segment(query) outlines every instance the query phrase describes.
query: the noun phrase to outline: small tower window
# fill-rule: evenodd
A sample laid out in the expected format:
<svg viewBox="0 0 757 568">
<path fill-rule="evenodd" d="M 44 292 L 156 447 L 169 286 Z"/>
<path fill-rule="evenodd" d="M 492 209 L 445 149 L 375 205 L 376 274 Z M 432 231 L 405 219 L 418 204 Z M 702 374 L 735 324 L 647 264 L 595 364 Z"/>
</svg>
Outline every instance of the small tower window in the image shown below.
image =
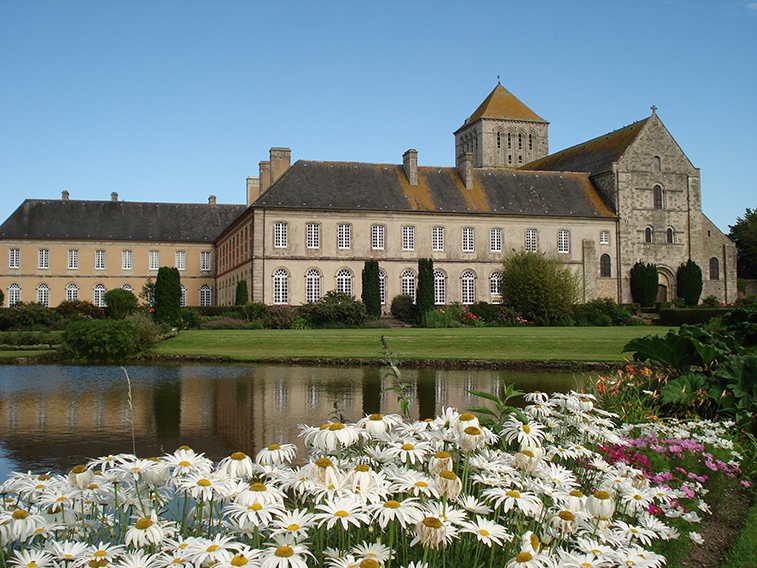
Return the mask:
<svg viewBox="0 0 757 568">
<path fill-rule="evenodd" d="M 719 262 L 717 257 L 712 257 L 709 262 L 709 280 L 719 280 Z"/>
<path fill-rule="evenodd" d="M 508 149 L 512 147 L 512 134 L 510 133 L 508 133 L 507 138 L 507 145 Z"/>
<path fill-rule="evenodd" d="M 522 134 L 518 134 L 518 148 L 519 150 L 522 149 Z"/>
<path fill-rule="evenodd" d="M 501 133 L 499 132 L 498 131 L 496 137 L 497 143 L 497 147 L 498 149 L 501 148 Z"/>
<path fill-rule="evenodd" d="M 600 277 L 605 278 L 611 278 L 611 258 L 609 254 L 603 254 L 600 258 Z"/>
<path fill-rule="evenodd" d="M 529 134 L 528 139 L 528 147 L 529 151 L 533 150 L 533 134 Z"/>
<path fill-rule="evenodd" d="M 653 232 L 651 228 L 648 226 L 645 230 L 645 243 L 651 243 L 652 241 Z"/>
<path fill-rule="evenodd" d="M 653 171 L 657 172 L 661 171 L 661 161 L 659 156 L 655 156 L 652 161 Z"/>
<path fill-rule="evenodd" d="M 674 241 L 674 232 L 672 228 L 668 228 L 666 234 L 666 240 L 667 244 L 672 244 Z"/>
<path fill-rule="evenodd" d="M 663 198 L 662 189 L 660 185 L 655 185 L 653 189 L 654 197 L 654 209 L 659 210 L 663 209 Z"/>
</svg>

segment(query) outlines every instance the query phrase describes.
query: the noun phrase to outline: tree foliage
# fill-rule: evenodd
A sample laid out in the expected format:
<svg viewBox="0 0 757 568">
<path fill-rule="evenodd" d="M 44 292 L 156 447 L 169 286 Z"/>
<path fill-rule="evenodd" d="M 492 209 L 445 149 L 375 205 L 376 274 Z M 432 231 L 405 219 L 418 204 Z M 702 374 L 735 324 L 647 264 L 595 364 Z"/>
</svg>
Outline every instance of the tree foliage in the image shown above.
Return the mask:
<svg viewBox="0 0 757 568">
<path fill-rule="evenodd" d="M 180 277 L 178 269 L 174 267 L 161 267 L 158 271 L 154 291 L 154 317 L 157 322 L 172 325 L 176 324 L 180 320 L 181 312 L 181 288 Z"/>
<path fill-rule="evenodd" d="M 418 258 L 418 284 L 416 296 L 416 302 L 418 310 L 418 317 L 422 317 L 424 313 L 434 309 L 434 282 L 433 271 L 434 273 L 433 259 L 427 258 Z"/>
<path fill-rule="evenodd" d="M 318 301 L 305 304 L 297 308 L 297 312 L 312 324 L 316 326 L 327 326 L 336 324 L 347 327 L 359 327 L 369 318 L 364 304 L 347 293 L 330 290 Z"/>
<path fill-rule="evenodd" d="M 249 299 L 248 285 L 246 280 L 241 280 L 237 283 L 235 293 L 235 306 L 243 306 L 248 303 Z"/>
<path fill-rule="evenodd" d="M 572 273 L 569 268 L 558 260 L 541 252 L 520 251 L 511 253 L 504 261 L 501 284 L 503 300 L 506 304 L 514 308 L 524 317 L 540 325 L 567 325 L 572 324 L 571 316 L 579 287 L 577 276 Z"/>
<path fill-rule="evenodd" d="M 639 260 L 632 268 L 630 272 L 630 284 L 631 292 L 634 302 L 638 303 L 643 307 L 653 307 L 655 303 L 659 288 L 659 278 L 656 265 L 651 263 L 645 264 Z"/>
<path fill-rule="evenodd" d="M 702 269 L 690 258 L 685 264 L 681 264 L 677 272 L 677 295 L 685 300 L 686 305 L 691 306 L 697 305 L 702 291 L 703 286 Z"/>
<path fill-rule="evenodd" d="M 104 298 L 110 317 L 114 319 L 123 319 L 128 315 L 134 312 L 138 306 L 138 301 L 133 292 L 119 288 L 109 290 L 104 294 Z"/>
<path fill-rule="evenodd" d="M 374 260 L 366 260 L 364 266 L 362 273 L 362 293 L 361 298 L 369 317 L 376 318 L 380 317 L 381 313 L 381 308 L 379 268 L 378 261 Z"/>
<path fill-rule="evenodd" d="M 735 225 L 730 226 L 730 231 L 729 236 L 735 243 L 737 247 L 737 268 L 739 277 L 747 279 L 757 279 L 757 209 L 753 209 L 747 208 L 744 217 L 738 217 Z"/>
</svg>

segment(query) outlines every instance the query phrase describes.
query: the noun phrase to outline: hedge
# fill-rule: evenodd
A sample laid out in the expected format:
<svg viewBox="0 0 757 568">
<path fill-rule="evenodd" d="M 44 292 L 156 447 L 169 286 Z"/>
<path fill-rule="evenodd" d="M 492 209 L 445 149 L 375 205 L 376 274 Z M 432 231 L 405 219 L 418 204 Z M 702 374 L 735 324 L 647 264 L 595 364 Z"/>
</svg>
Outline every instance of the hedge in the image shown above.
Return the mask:
<svg viewBox="0 0 757 568">
<path fill-rule="evenodd" d="M 676 327 L 685 324 L 691 325 L 704 324 L 710 321 L 713 317 L 724 316 L 733 310 L 729 308 L 705 308 L 683 309 L 669 308 L 659 310 L 659 324 L 665 326 Z"/>
</svg>

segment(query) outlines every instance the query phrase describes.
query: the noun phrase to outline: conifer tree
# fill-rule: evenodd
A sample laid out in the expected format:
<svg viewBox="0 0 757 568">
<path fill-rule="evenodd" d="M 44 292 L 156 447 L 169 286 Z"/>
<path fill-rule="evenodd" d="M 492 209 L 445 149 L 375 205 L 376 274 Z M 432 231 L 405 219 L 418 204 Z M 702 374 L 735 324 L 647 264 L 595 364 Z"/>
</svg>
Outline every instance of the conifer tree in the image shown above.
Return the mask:
<svg viewBox="0 0 757 568">
<path fill-rule="evenodd" d="M 379 279 L 379 268 L 378 261 L 374 260 L 366 260 L 364 266 L 362 273 L 362 293 L 361 298 L 368 314 L 371 318 L 376 318 L 380 317 L 381 313 L 380 284 Z"/>
<path fill-rule="evenodd" d="M 249 302 L 248 286 L 246 280 L 241 280 L 237 282 L 235 294 L 235 305 L 240 306 L 245 305 Z"/>
<path fill-rule="evenodd" d="M 657 297 L 659 286 L 659 278 L 656 266 L 655 264 L 645 264 L 639 260 L 633 267 L 630 272 L 630 284 L 631 292 L 634 302 L 638 303 L 643 307 L 653 307 Z"/>
<path fill-rule="evenodd" d="M 697 305 L 703 288 L 703 280 L 701 268 L 690 258 L 685 264 L 681 264 L 677 272 L 677 295 L 685 300 L 686 305 L 691 306 Z"/>
<path fill-rule="evenodd" d="M 424 313 L 428 312 L 434 308 L 434 300 L 433 259 L 425 258 L 419 258 L 418 263 L 418 283 L 416 299 L 416 303 L 418 307 L 418 317 L 422 318 Z"/>
<path fill-rule="evenodd" d="M 179 321 L 181 309 L 181 291 L 180 274 L 176 267 L 164 267 L 159 268 L 155 283 L 154 294 L 154 319 L 158 322 L 173 325 Z"/>
</svg>

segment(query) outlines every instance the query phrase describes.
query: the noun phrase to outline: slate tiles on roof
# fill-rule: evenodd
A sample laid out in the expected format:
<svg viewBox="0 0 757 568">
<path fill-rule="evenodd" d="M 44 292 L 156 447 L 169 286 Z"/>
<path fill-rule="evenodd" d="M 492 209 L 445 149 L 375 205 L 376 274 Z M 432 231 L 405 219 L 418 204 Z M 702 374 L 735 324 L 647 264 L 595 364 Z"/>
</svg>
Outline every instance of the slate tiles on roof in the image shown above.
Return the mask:
<svg viewBox="0 0 757 568">
<path fill-rule="evenodd" d="M 623 128 L 578 145 L 534 161 L 522 166 L 519 170 L 530 170 L 576 172 L 582 172 L 593 175 L 610 170 L 613 163 L 618 161 L 638 135 L 648 119 L 644 119 Z"/>
<path fill-rule="evenodd" d="M 473 190 L 466 190 L 456 169 L 450 168 L 418 167 L 419 185 L 409 185 L 402 166 L 386 164 L 316 162 L 298 161 L 254 203 L 255 207 L 334 210 L 357 210 L 456 213 L 468 214 L 483 213 L 511 215 L 550 216 L 613 217 L 613 212 L 602 200 L 586 175 L 555 172 L 527 172 L 515 170 L 475 169 Z"/>
<path fill-rule="evenodd" d="M 0 237 L 25 239 L 112 240 L 140 241 L 211 242 L 247 208 L 243 205 L 221 205 L 158 203 L 112 201 L 52 200 L 26 200 L 0 227 Z"/>
<path fill-rule="evenodd" d="M 483 117 L 487 118 L 520 120 L 546 122 L 499 83 L 489 95 L 466 121 L 466 124 Z"/>
</svg>

